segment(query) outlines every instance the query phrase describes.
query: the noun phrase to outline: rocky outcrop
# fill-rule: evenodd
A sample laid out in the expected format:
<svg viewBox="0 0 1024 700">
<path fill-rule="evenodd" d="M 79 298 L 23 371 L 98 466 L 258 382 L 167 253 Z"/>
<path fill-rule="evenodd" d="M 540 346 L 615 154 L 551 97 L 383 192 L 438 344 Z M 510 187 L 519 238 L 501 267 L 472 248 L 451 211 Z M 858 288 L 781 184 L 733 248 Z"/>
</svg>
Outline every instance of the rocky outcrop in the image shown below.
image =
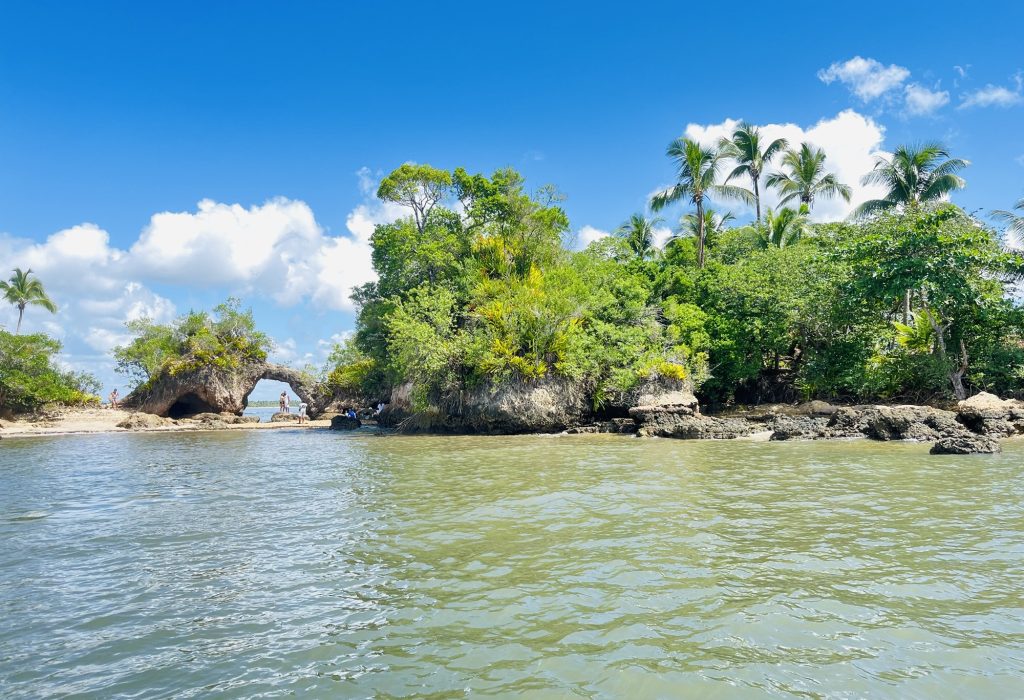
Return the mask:
<svg viewBox="0 0 1024 700">
<path fill-rule="evenodd" d="M 340 430 L 345 431 L 356 430 L 362 426 L 361 420 L 343 415 L 336 415 L 331 419 L 330 426 L 330 430 Z"/>
<path fill-rule="evenodd" d="M 608 421 L 602 421 L 591 424 L 573 427 L 566 430 L 566 434 L 635 434 L 637 431 L 637 424 L 633 419 L 627 418 L 615 418 Z"/>
<path fill-rule="evenodd" d="M 585 423 L 591 412 L 588 397 L 578 384 L 559 378 L 546 378 L 541 380 L 508 382 L 499 385 L 487 384 L 430 402 L 425 408 L 418 409 L 413 399 L 415 388 L 412 384 L 404 384 L 394 389 L 390 401 L 378 417 L 378 422 L 381 426 L 409 432 L 471 433 L 492 434 L 543 433 L 561 432 L 567 428 Z"/>
<path fill-rule="evenodd" d="M 130 430 L 149 430 L 162 427 L 170 423 L 166 419 L 152 414 L 135 412 L 117 424 L 117 427 Z"/>
<path fill-rule="evenodd" d="M 1024 433 L 1024 403 L 1016 400 L 1004 400 L 992 394 L 982 392 L 958 403 L 956 409 L 956 419 L 974 433 L 998 437 L 1006 437 Z"/>
<path fill-rule="evenodd" d="M 1001 448 L 998 439 L 990 436 L 966 433 L 959 436 L 942 438 L 935 443 L 930 450 L 930 454 L 953 454 L 957 455 L 976 454 L 991 454 L 1000 452 Z"/>
<path fill-rule="evenodd" d="M 307 404 L 307 414 L 316 418 L 333 399 L 325 388 L 303 373 L 291 368 L 264 362 L 252 362 L 229 370 L 210 366 L 175 374 L 165 373 L 155 378 L 145 387 L 132 392 L 123 402 L 125 406 L 142 412 L 170 418 L 185 418 L 208 413 L 219 414 L 226 413 L 240 415 L 246 407 L 248 397 L 260 380 L 267 379 L 287 383 L 299 398 Z"/>
<path fill-rule="evenodd" d="M 956 414 L 932 407 L 903 405 L 887 407 L 883 406 L 869 407 L 864 410 L 859 421 L 866 436 L 873 439 L 885 441 L 892 440 L 906 440 L 929 441 L 947 437 L 956 437 L 968 432 L 956 420 Z"/>
<path fill-rule="evenodd" d="M 270 418 L 270 422 L 274 423 L 293 422 L 297 422 L 299 419 L 298 413 L 276 412 Z"/>
</svg>

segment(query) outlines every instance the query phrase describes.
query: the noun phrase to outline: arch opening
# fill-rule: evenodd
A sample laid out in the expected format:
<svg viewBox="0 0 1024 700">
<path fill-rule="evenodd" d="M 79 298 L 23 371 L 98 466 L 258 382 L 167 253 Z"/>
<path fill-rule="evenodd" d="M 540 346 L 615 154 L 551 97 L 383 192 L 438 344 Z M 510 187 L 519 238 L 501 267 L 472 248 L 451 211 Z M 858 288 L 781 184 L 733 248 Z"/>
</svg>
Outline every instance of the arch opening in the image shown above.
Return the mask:
<svg viewBox="0 0 1024 700">
<path fill-rule="evenodd" d="M 170 407 L 167 412 L 168 417 L 174 419 L 184 418 L 196 415 L 202 413 L 216 412 L 216 409 L 193 393 L 187 393 L 176 400 Z"/>
</svg>

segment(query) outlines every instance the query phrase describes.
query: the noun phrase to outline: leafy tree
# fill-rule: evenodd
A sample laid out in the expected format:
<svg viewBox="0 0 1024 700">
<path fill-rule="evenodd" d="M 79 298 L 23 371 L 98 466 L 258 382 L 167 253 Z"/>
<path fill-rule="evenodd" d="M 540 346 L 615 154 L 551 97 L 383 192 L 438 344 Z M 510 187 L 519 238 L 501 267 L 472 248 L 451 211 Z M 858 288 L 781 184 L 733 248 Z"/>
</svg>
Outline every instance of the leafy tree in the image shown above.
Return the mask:
<svg viewBox="0 0 1024 700">
<path fill-rule="evenodd" d="M 751 181 L 756 212 L 756 222 L 761 223 L 760 177 L 777 154 L 788 147 L 787 139 L 780 138 L 771 142 L 762 150 L 760 129 L 743 121 L 734 131 L 731 138 L 723 138 L 719 145 L 724 155 L 736 161 L 737 165 L 726 179 L 726 183 L 734 177 L 748 176 Z"/>
<path fill-rule="evenodd" d="M 767 186 L 776 188 L 782 196 L 780 206 L 798 198 L 810 211 L 816 198 L 833 198 L 837 196 L 849 202 L 852 194 L 851 187 L 840 182 L 835 174 L 825 172 L 825 163 L 827 156 L 823 150 L 804 142 L 798 150 L 790 149 L 785 152 L 782 158 L 783 171 L 772 173 L 767 180 Z"/>
<path fill-rule="evenodd" d="M 725 230 L 726 225 L 736 217 L 730 212 L 720 214 L 713 209 L 707 207 L 704 211 L 703 226 L 706 244 L 711 245 L 715 238 Z M 677 240 L 683 238 L 689 238 L 698 239 L 700 232 L 700 223 L 694 213 L 687 213 L 680 218 L 678 228 L 672 235 L 671 240 Z"/>
<path fill-rule="evenodd" d="M 56 313 L 57 308 L 53 301 L 48 297 L 39 278 L 31 279 L 32 269 L 25 271 L 19 268 L 15 268 L 11 277 L 6 281 L 0 281 L 0 289 L 3 293 L 5 300 L 14 305 L 18 308 L 19 314 L 15 335 L 19 334 L 25 310 L 28 305 L 37 305 L 52 313 Z"/>
<path fill-rule="evenodd" d="M 704 201 L 706 197 L 713 196 L 736 199 L 753 204 L 754 195 L 746 189 L 717 182 L 722 155 L 718 149 L 705 147 L 693 139 L 681 138 L 672 142 L 667 149 L 667 155 L 675 161 L 677 169 L 676 184 L 654 195 L 651 201 L 652 210 L 658 211 L 675 202 L 686 199 L 695 206 L 697 222 L 697 263 L 699 268 L 703 268 L 705 255 L 705 231 Z"/>
<path fill-rule="evenodd" d="M 858 207 L 854 216 L 862 216 L 902 206 L 915 207 L 924 202 L 941 200 L 952 192 L 965 187 L 965 181 L 957 173 L 969 165 L 969 161 L 951 157 L 945 147 L 937 143 L 927 143 L 917 146 L 899 146 L 890 158 L 879 156 L 872 171 L 862 178 L 863 184 L 877 184 L 885 187 L 887 191 L 882 199 L 869 200 Z"/>
<path fill-rule="evenodd" d="M 619 227 L 615 233 L 624 239 L 632 252 L 641 260 L 648 258 L 654 251 L 654 229 L 662 220 L 657 218 L 653 219 L 648 218 L 639 213 L 632 214 L 630 219 Z"/>
<path fill-rule="evenodd" d="M 271 340 L 267 335 L 257 330 L 251 309 L 242 311 L 238 299 L 230 298 L 225 302 L 215 307 L 212 315 L 204 311 L 192 311 L 169 324 L 156 324 L 148 319 L 139 319 L 125 324 L 135 337 L 126 345 L 114 348 L 113 354 L 117 364 L 116 370 L 128 377 L 133 385 L 144 385 L 166 372 L 173 374 L 209 367 L 230 370 L 249 362 L 264 362 L 271 347 Z"/>
<path fill-rule="evenodd" d="M 852 264 L 851 296 L 868 303 L 875 302 L 892 311 L 892 301 L 908 290 L 918 297 L 920 308 L 928 310 L 919 317 L 928 321 L 934 333 L 933 356 L 945 367 L 954 395 L 961 400 L 968 394 L 962 380 L 970 367 L 970 348 L 988 313 L 1006 303 L 1000 278 L 1021 264 L 1016 257 L 1001 250 L 993 234 L 953 205 L 941 205 L 933 208 L 915 208 L 879 216 L 861 228 L 844 244 L 844 253 Z"/>
<path fill-rule="evenodd" d="M 61 348 L 60 342 L 43 334 L 34 334 L 23 336 L 0 331 L 0 413 L 8 414 L 34 411 L 48 404 L 75 405 L 98 403 L 99 382 L 90 375 L 62 370 L 55 364 L 55 357 Z"/>
<path fill-rule="evenodd" d="M 382 180 L 377 191 L 377 196 L 384 201 L 399 203 L 411 209 L 416 227 L 422 233 L 430 214 L 434 208 L 450 194 L 452 185 L 451 173 L 423 164 L 405 163 Z"/>
</svg>

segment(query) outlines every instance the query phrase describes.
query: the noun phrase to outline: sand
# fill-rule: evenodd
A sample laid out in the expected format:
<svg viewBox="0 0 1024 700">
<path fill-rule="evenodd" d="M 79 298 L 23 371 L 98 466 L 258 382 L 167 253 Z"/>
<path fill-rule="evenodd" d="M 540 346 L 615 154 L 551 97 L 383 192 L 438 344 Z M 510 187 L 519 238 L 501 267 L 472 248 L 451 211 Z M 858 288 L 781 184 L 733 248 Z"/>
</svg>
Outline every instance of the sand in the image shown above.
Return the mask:
<svg viewBox="0 0 1024 700">
<path fill-rule="evenodd" d="M 37 436 L 106 433 L 195 431 L 212 429 L 192 421 L 175 421 L 156 427 L 134 431 L 116 426 L 132 414 L 128 411 L 99 408 L 85 409 L 68 409 L 38 418 L 20 418 L 16 420 L 0 420 L 0 439 Z M 327 428 L 330 424 L 330 420 L 313 420 L 300 425 L 295 421 L 275 423 L 268 422 L 232 424 L 216 428 L 220 430 L 247 430 Z"/>
</svg>

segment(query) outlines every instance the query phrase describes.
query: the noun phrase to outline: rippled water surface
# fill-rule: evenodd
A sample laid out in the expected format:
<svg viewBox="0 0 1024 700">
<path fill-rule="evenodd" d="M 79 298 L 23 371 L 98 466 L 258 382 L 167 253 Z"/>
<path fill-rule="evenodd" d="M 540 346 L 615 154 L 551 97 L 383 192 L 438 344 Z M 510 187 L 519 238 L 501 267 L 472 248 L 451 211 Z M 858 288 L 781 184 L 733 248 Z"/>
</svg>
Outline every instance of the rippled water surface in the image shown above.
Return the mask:
<svg viewBox="0 0 1024 700">
<path fill-rule="evenodd" d="M 283 431 L 90 436 L 2 441 L 0 445 L 0 697 L 453 697 L 468 696 L 589 697 L 1012 698 L 1024 696 L 1024 446 L 1015 442 L 995 457 L 931 457 L 925 444 L 690 442 L 598 436 L 490 438 L 413 438 L 287 430 Z"/>
</svg>

